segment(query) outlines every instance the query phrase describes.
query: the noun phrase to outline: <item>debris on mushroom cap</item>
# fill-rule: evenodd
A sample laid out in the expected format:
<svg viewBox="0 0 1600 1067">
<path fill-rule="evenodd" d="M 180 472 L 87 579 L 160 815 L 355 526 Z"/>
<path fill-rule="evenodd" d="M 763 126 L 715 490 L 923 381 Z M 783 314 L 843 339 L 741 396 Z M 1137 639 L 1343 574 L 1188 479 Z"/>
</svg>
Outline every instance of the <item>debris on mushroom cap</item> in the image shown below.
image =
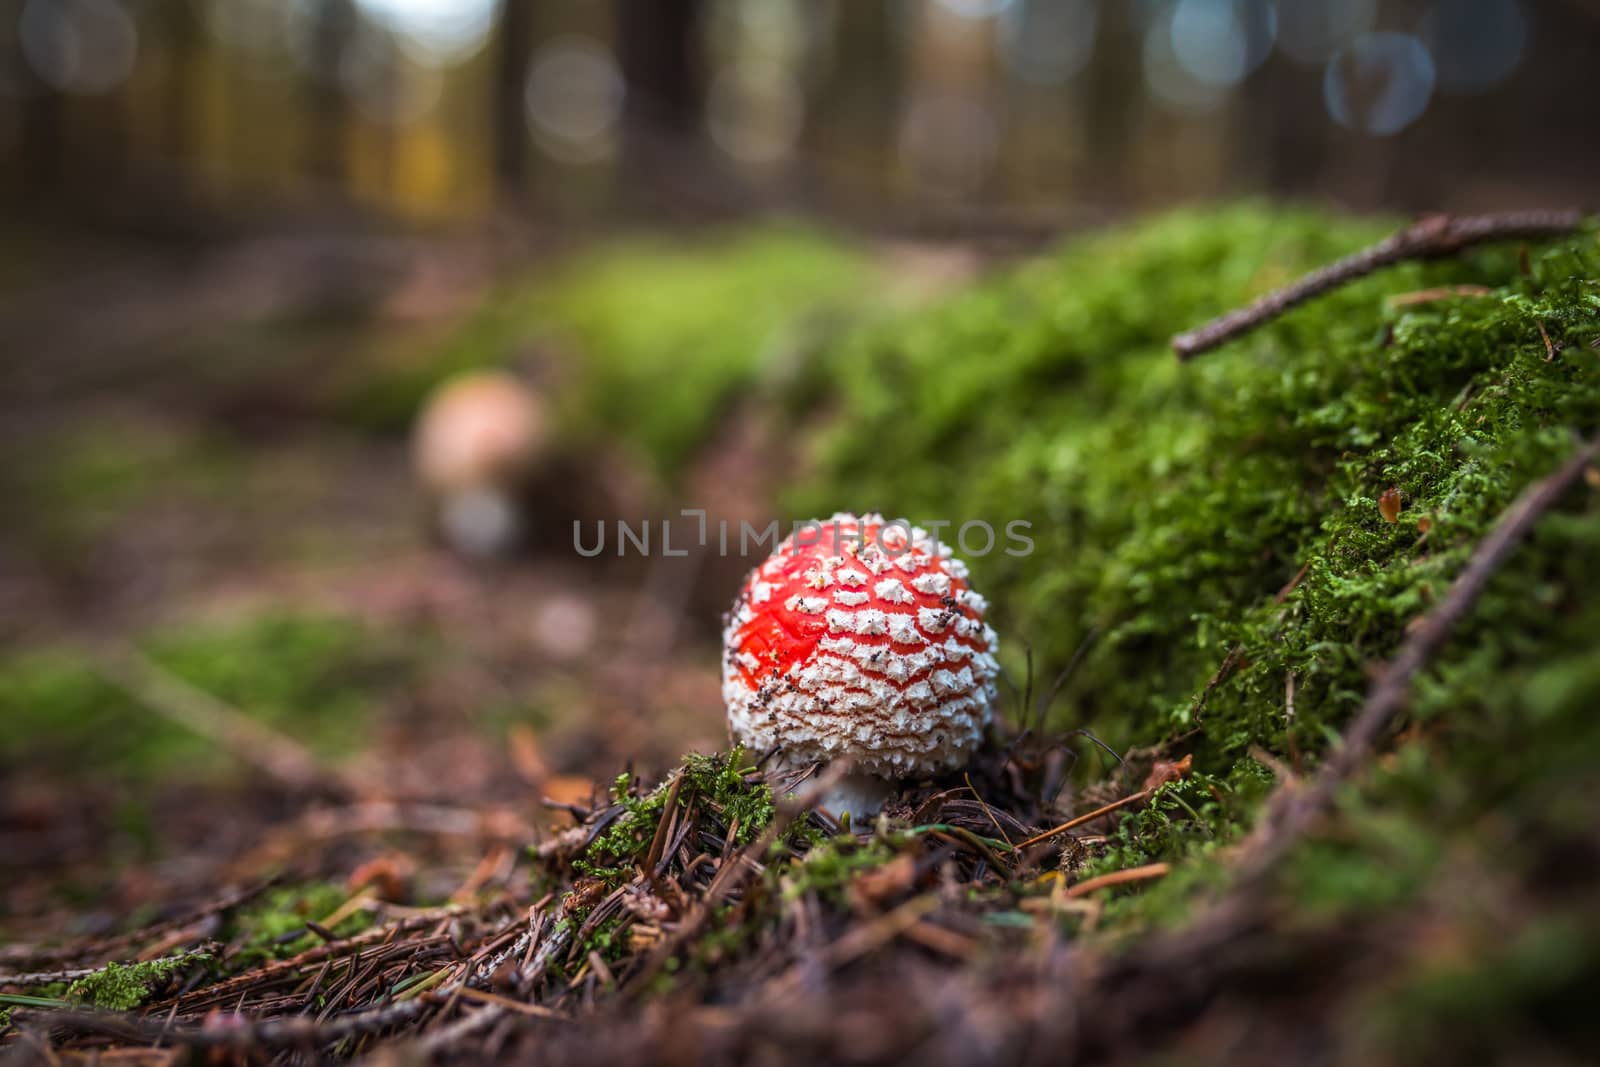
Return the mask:
<svg viewBox="0 0 1600 1067">
<path fill-rule="evenodd" d="M 496 371 L 465 373 L 442 384 L 426 401 L 416 427 L 413 454 L 417 475 L 424 489 L 435 495 L 468 489 L 504 485 L 524 475 L 532 465 L 545 438 L 545 416 L 535 394 L 512 374 Z"/>
<path fill-rule="evenodd" d="M 979 746 L 996 698 L 996 634 L 984 621 L 986 601 L 968 587 L 966 566 L 919 528 L 885 521 L 881 516 L 838 514 L 823 523 L 802 526 L 749 575 L 726 622 L 723 691 L 733 738 L 756 752 L 781 746 L 788 764 L 849 758 L 858 770 L 886 778 L 901 778 L 961 766 Z"/>
</svg>

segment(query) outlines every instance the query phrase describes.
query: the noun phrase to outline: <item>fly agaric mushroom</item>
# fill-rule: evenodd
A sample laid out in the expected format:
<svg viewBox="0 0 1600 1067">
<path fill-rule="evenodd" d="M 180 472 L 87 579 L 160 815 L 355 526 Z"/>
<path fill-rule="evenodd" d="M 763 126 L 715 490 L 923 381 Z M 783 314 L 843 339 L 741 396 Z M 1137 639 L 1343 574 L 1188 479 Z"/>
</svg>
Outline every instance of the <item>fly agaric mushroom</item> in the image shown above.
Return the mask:
<svg viewBox="0 0 1600 1067">
<path fill-rule="evenodd" d="M 426 401 L 416 427 L 413 456 L 417 477 L 428 497 L 432 521 L 448 545 L 464 554 L 481 557 L 503 555 L 520 539 L 526 521 L 520 497 L 546 439 L 544 412 L 534 393 L 516 377 L 504 372 L 472 372 L 447 380 Z"/>
<path fill-rule="evenodd" d="M 866 815 L 875 812 L 892 792 L 891 780 L 927 775 L 964 765 L 980 744 L 996 698 L 996 633 L 983 621 L 987 602 L 967 585 L 968 568 L 921 529 L 869 515 L 838 514 L 823 524 L 804 524 L 749 575 L 726 621 L 723 691 L 732 739 L 756 751 L 781 748 L 780 766 L 795 766 L 848 758 L 854 768 L 820 804 L 836 814 Z"/>
</svg>

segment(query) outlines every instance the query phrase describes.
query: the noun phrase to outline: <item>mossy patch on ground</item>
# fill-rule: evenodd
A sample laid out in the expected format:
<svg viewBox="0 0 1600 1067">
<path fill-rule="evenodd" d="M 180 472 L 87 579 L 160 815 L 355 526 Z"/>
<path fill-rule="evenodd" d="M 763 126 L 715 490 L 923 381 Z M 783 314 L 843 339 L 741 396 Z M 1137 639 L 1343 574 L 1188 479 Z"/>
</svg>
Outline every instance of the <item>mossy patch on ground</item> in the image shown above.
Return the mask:
<svg viewBox="0 0 1600 1067">
<path fill-rule="evenodd" d="M 384 635 L 352 619 L 334 616 L 273 613 L 224 624 L 195 623 L 161 629 L 140 640 L 143 651 L 156 663 L 187 682 L 265 722 L 287 730 L 316 752 L 332 757 L 355 751 L 376 701 L 405 682 L 404 662 Z M 132 781 L 153 781 L 179 768 L 200 779 L 225 772 L 230 760 L 204 740 L 144 708 L 97 669 L 93 653 L 65 646 L 10 652 L 0 662 L 0 757 L 111 774 Z"/>
<path fill-rule="evenodd" d="M 15 503 L 19 531 L 26 536 L 31 549 L 50 561 L 66 561 L 85 551 L 133 509 L 155 500 L 170 501 L 181 499 L 209 505 L 225 498 L 242 468 L 243 454 L 237 446 L 215 435 L 188 433 L 148 418 L 124 413 L 103 415 L 88 425 L 69 424 L 47 435 L 35 446 L 39 461 L 5 471 L 3 489 Z"/>
<path fill-rule="evenodd" d="M 54 1007 L 82 1005 L 108 1011 L 129 1011 L 145 1003 L 155 990 L 167 984 L 178 975 L 193 973 L 197 968 L 212 962 L 214 957 L 210 951 L 194 950 L 156 959 L 124 963 L 114 961 L 73 980 L 26 986 L 28 993 L 0 995 L 0 1007 Z M 0 1009 L 0 1029 L 7 1025 L 7 1012 Z"/>
<path fill-rule="evenodd" d="M 259 963 L 292 956 L 318 943 L 318 937 L 307 925 L 308 921 L 318 923 L 337 937 L 349 937 L 366 929 L 372 924 L 369 909 L 351 906 L 351 894 L 342 887 L 331 883 L 310 883 L 272 888 L 256 902 L 236 915 L 226 933 L 234 948 L 227 962 L 231 970 L 242 970 Z"/>
</svg>

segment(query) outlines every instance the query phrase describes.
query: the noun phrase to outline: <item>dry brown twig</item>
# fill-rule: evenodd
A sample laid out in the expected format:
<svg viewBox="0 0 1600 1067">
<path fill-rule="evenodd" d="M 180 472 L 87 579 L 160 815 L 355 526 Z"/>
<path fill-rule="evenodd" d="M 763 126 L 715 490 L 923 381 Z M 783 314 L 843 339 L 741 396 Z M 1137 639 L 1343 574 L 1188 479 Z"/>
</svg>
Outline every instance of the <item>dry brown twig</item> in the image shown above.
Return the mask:
<svg viewBox="0 0 1600 1067">
<path fill-rule="evenodd" d="M 339 795 L 356 793 L 355 782 L 325 767 L 298 742 L 161 667 L 131 645 L 105 645 L 92 660 L 102 677 L 134 699 L 140 706 L 208 740 L 235 757 L 254 766 L 292 790 L 313 790 Z"/>
<path fill-rule="evenodd" d="M 1144 789 L 1136 793 L 1126 796 L 1087 813 L 1080 815 L 1017 844 L 1015 848 L 1019 851 L 1124 808 L 1148 799 L 1156 790 Z"/>
<path fill-rule="evenodd" d="M 1582 226 L 1583 212 L 1574 210 L 1534 210 L 1474 216 L 1429 215 L 1374 245 L 1329 264 L 1242 307 L 1173 338 L 1171 344 L 1180 360 L 1188 360 L 1261 326 L 1302 303 L 1376 271 L 1404 261 L 1450 255 L 1472 245 L 1508 239 L 1561 237 Z"/>
<path fill-rule="evenodd" d="M 33 986 L 64 982 L 71 982 L 100 972 L 105 968 L 101 967 L 75 968 L 17 974 L 0 974 L 0 986 Z M 190 958 L 194 953 L 181 953 L 145 962 L 160 963 L 177 963 Z"/>
</svg>

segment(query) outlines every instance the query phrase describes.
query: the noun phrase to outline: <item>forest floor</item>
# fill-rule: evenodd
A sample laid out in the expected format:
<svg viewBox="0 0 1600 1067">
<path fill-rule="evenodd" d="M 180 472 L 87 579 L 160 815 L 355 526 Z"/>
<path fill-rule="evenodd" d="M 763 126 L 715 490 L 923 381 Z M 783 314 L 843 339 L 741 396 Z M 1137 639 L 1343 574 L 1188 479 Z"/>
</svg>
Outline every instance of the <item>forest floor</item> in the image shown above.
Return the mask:
<svg viewBox="0 0 1600 1067">
<path fill-rule="evenodd" d="M 1166 338 L 1383 233 L 1383 227 L 1244 209 L 1097 238 L 985 281 L 962 250 L 838 249 L 793 232 L 761 233 L 709 254 L 649 243 L 488 288 L 471 255 L 407 259 L 373 292 L 258 288 L 250 255 L 188 294 L 170 322 L 139 309 L 173 280 L 134 283 L 103 338 L 67 313 L 75 289 L 0 303 L 8 333 L 95 357 L 5 366 L 2 484 L 15 514 L 0 539 L 0 1009 L 0 1057 L 18 1062 L 284 1061 L 755 1062 L 1421 1061 L 1462 1056 L 1580 1063 L 1596 1032 L 1584 1004 L 1600 982 L 1590 703 L 1597 519 L 1594 236 L 1407 268 L 1179 372 Z M 1016 502 L 1048 530 L 1038 564 L 974 568 L 1002 612 L 1002 659 L 1015 683 L 985 750 L 963 774 L 908 785 L 873 826 L 842 827 L 809 808 L 829 769 L 768 779 L 760 753 L 727 752 L 719 687 L 719 615 L 749 561 L 578 560 L 558 528 L 536 553 L 490 565 L 459 560 L 428 537 L 405 438 L 417 401 L 446 373 L 508 362 L 557 395 L 559 431 L 625 516 L 706 503 L 735 518 L 850 505 L 926 513 L 967 473 L 970 506 L 995 516 Z"/>
</svg>

